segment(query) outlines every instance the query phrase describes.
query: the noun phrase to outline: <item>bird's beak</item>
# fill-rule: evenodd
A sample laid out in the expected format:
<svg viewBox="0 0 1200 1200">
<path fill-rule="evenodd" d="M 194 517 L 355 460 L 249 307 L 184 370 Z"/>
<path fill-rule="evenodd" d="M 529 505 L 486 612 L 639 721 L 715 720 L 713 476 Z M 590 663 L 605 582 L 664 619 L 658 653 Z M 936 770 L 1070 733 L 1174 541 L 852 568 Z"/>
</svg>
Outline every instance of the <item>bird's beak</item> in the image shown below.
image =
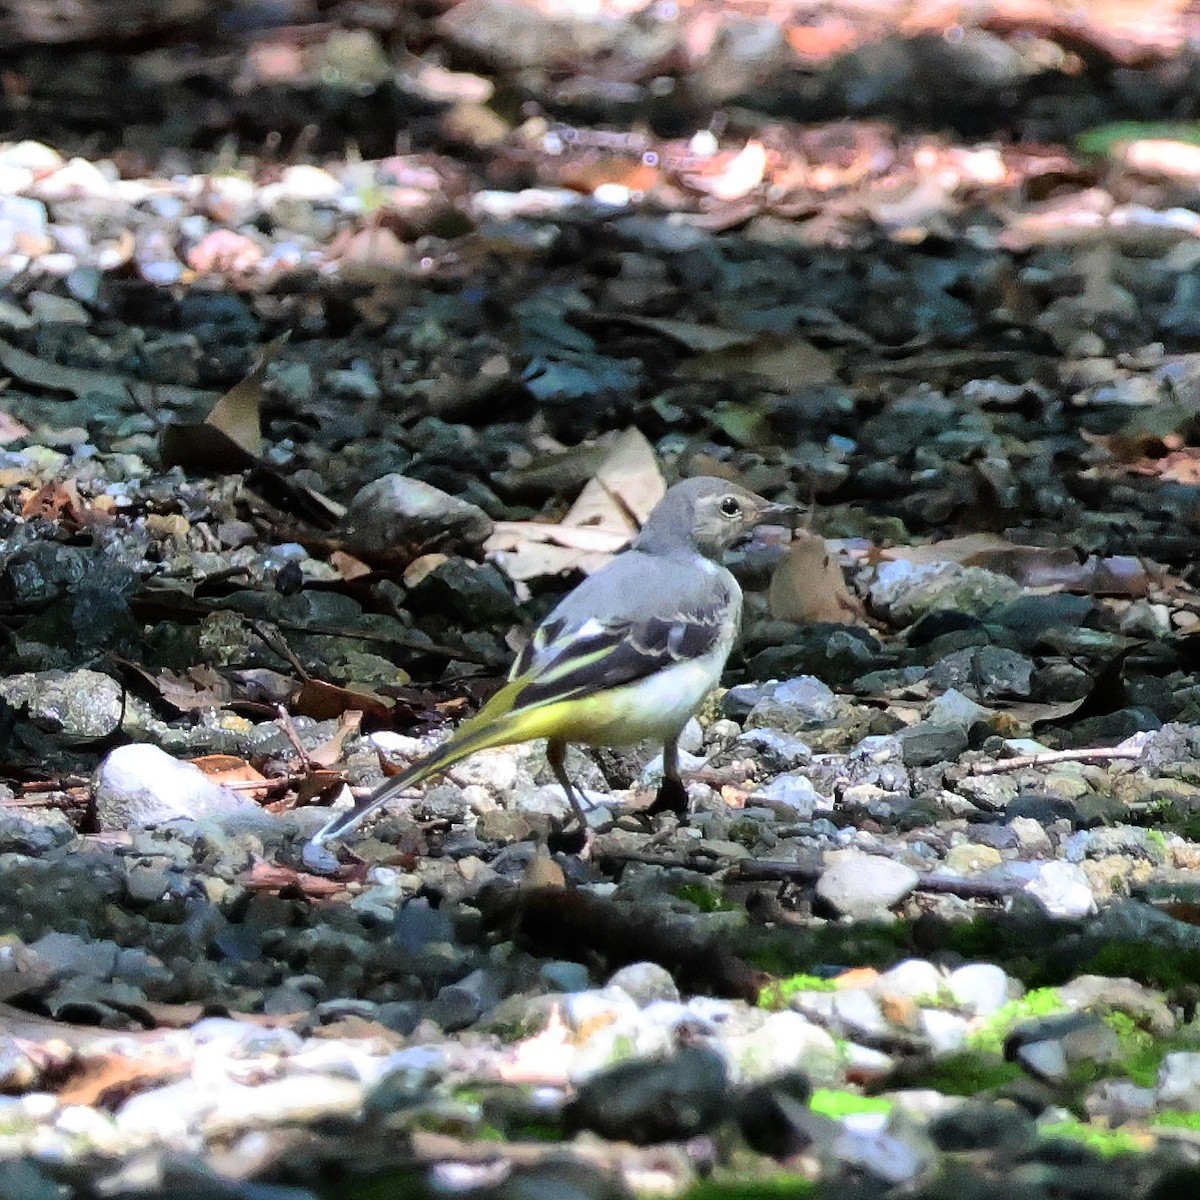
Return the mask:
<svg viewBox="0 0 1200 1200">
<path fill-rule="evenodd" d="M 758 512 L 758 522 L 764 524 L 777 524 L 792 528 L 794 524 L 794 519 L 802 511 L 800 505 L 789 503 L 774 502 L 764 505 Z"/>
</svg>

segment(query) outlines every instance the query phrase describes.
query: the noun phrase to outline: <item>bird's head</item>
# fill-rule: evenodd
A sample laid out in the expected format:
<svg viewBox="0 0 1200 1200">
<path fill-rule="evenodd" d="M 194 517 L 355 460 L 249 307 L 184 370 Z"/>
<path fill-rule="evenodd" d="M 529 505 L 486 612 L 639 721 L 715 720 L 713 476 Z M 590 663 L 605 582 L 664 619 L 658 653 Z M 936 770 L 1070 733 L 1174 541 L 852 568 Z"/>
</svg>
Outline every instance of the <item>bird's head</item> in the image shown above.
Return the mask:
<svg viewBox="0 0 1200 1200">
<path fill-rule="evenodd" d="M 674 484 L 654 509 L 634 543 L 635 548 L 658 554 L 698 552 L 708 558 L 717 559 L 727 550 L 748 539 L 756 526 L 771 522 L 790 524 L 798 509 L 796 505 L 772 502 L 736 484 L 714 477 L 697 477 Z"/>
</svg>

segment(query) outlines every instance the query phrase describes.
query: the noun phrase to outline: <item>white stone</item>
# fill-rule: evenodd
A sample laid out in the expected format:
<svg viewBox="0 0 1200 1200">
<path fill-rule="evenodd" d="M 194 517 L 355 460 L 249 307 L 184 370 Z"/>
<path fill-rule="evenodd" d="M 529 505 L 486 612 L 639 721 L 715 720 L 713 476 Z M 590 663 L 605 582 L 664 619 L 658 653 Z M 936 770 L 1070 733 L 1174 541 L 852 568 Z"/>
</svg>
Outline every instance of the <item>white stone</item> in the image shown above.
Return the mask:
<svg viewBox="0 0 1200 1200">
<path fill-rule="evenodd" d="M 897 994 L 917 1001 L 936 998 L 946 983 L 946 977 L 941 969 L 924 959 L 906 959 L 882 974 L 876 982 L 874 990 L 880 995 Z"/>
<path fill-rule="evenodd" d="M 986 1016 L 995 1012 L 1012 998 L 1018 998 L 1024 989 L 1018 981 L 1011 981 L 1002 968 L 988 962 L 964 965 L 951 973 L 948 982 L 949 991 L 957 1003 L 974 1016 Z"/>
<path fill-rule="evenodd" d="M 1037 899 L 1051 916 L 1066 919 L 1072 919 L 1085 916 L 1096 911 L 1095 897 L 1085 872 L 1080 865 L 1056 860 L 1043 864 L 1037 876 L 1027 884 L 1025 890 Z"/>
<path fill-rule="evenodd" d="M 1158 1103 L 1162 1108 L 1188 1111 L 1200 1108 L 1200 1052 L 1188 1051 L 1177 1051 L 1165 1055 L 1159 1069 L 1158 1078 Z"/>
<path fill-rule="evenodd" d="M 879 916 L 879 912 L 900 901 L 914 890 L 920 879 L 919 873 L 910 867 L 887 858 L 854 850 L 829 852 L 826 856 L 826 866 L 816 886 L 816 893 L 841 914 L 860 919 Z"/>
<path fill-rule="evenodd" d="M 959 1014 L 939 1009 L 922 1009 L 920 1017 L 922 1030 L 929 1040 L 936 1054 L 947 1054 L 958 1050 L 965 1044 L 970 1023 Z"/>
<path fill-rule="evenodd" d="M 93 777 L 92 786 L 97 822 L 102 830 L 136 829 L 180 818 L 203 819 L 207 817 L 243 815 L 268 818 L 253 800 L 221 786 L 210 780 L 193 764 L 176 760 L 156 746 L 145 744 L 131 744 L 114 749 L 102 762 Z"/>
</svg>

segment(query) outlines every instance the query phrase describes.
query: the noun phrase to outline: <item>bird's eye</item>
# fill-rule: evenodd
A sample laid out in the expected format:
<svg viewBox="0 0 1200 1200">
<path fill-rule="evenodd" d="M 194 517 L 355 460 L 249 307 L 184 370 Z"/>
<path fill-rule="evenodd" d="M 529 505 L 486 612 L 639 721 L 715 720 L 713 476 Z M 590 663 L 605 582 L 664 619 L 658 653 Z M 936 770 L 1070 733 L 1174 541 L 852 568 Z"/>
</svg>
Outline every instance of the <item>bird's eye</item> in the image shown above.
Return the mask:
<svg viewBox="0 0 1200 1200">
<path fill-rule="evenodd" d="M 719 509 L 720 513 L 725 517 L 731 519 L 739 517 L 742 513 L 742 506 L 738 499 L 731 494 L 722 498 L 720 502 Z"/>
</svg>

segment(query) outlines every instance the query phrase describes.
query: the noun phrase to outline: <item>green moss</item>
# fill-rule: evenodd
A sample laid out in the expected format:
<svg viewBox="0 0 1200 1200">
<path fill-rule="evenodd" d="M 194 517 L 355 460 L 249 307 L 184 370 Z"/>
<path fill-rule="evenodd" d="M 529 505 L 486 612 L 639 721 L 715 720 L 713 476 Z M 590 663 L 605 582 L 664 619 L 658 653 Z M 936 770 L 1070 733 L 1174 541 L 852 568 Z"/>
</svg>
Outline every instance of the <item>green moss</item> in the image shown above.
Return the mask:
<svg viewBox="0 0 1200 1200">
<path fill-rule="evenodd" d="M 792 997 L 801 992 L 830 992 L 836 990 L 836 983 L 832 980 L 808 974 L 800 973 L 787 978 L 773 981 L 762 988 L 757 1001 L 760 1006 L 774 1011 L 787 1008 Z"/>
<path fill-rule="evenodd" d="M 405 1168 L 373 1175 L 368 1178 L 341 1180 L 336 1186 L 321 1190 L 320 1194 L 328 1200 L 426 1200 L 431 1194 L 427 1179 L 427 1170 L 423 1168 Z"/>
<path fill-rule="evenodd" d="M 917 1088 L 933 1088 L 947 1095 L 972 1096 L 1002 1087 L 1022 1077 L 1024 1072 L 1015 1063 L 1005 1062 L 994 1055 L 965 1051 L 938 1059 L 926 1069 L 906 1078 L 906 1086 Z"/>
<path fill-rule="evenodd" d="M 847 1116 L 863 1113 L 890 1113 L 894 1106 L 893 1102 L 881 1097 L 869 1097 L 843 1090 L 818 1088 L 814 1091 L 810 1103 L 810 1110 L 833 1119 L 841 1119 Z"/>
<path fill-rule="evenodd" d="M 1114 942 L 1103 946 L 1082 968 L 1079 973 L 1132 978 L 1151 987 L 1168 989 L 1200 982 L 1200 951 L 1146 942 Z"/>
<path fill-rule="evenodd" d="M 549 1122 L 526 1121 L 516 1123 L 509 1131 L 509 1139 L 519 1141 L 529 1141 L 543 1143 L 557 1143 L 565 1140 L 564 1132 L 562 1128 Z"/>
<path fill-rule="evenodd" d="M 956 921 L 947 925 L 945 929 L 945 947 L 967 958 L 991 960 L 1002 955 L 1011 941 L 997 921 L 977 918 L 970 920 Z"/>
<path fill-rule="evenodd" d="M 1085 1144 L 1106 1158 L 1141 1151 L 1147 1148 L 1146 1140 L 1125 1129 L 1112 1130 L 1094 1126 L 1078 1121 L 1067 1120 L 1040 1126 L 1039 1133 L 1047 1138 L 1061 1138 Z"/>
<path fill-rule="evenodd" d="M 1159 1068 L 1167 1047 L 1149 1031 L 1139 1026 L 1129 1014 L 1119 1011 L 1113 1011 L 1104 1015 L 1104 1021 L 1116 1032 L 1121 1048 L 1120 1070 L 1133 1082 L 1143 1087 L 1152 1086 L 1156 1081 Z"/>
<path fill-rule="evenodd" d="M 865 923 L 849 925 L 832 924 L 802 928 L 776 929 L 744 950 L 743 956 L 749 963 L 775 976 L 785 977 L 804 971 L 814 963 L 837 963 L 847 967 L 868 966 L 883 970 L 912 953 L 908 922 L 898 921 L 886 925 Z"/>
<path fill-rule="evenodd" d="M 817 1187 L 813 1182 L 798 1175 L 781 1173 L 760 1179 L 742 1181 L 718 1179 L 701 1180 L 696 1183 L 683 1195 L 682 1200 L 789 1200 L 814 1195 Z"/>
<path fill-rule="evenodd" d="M 967 1044 L 970 1049 L 999 1056 L 1002 1051 L 1004 1041 L 1010 1032 L 1022 1023 L 1068 1011 L 1056 988 L 1039 988 L 1032 990 L 1020 999 L 1008 1002 L 989 1017 L 968 1036 Z"/>
<path fill-rule="evenodd" d="M 1188 1129 L 1200 1131 L 1200 1112 L 1168 1110 L 1155 1114 L 1151 1119 L 1151 1125 Z"/>
<path fill-rule="evenodd" d="M 1075 140 L 1076 147 L 1081 153 L 1106 156 L 1110 156 L 1126 143 L 1149 138 L 1175 140 L 1194 145 L 1200 144 L 1200 125 L 1194 122 L 1160 121 L 1147 122 L 1133 121 L 1123 121 L 1101 125 L 1078 134 Z"/>
<path fill-rule="evenodd" d="M 1165 853 L 1168 848 L 1167 839 L 1165 834 L 1159 829 L 1151 828 L 1146 830 L 1146 835 L 1147 841 L 1155 845 Z"/>
<path fill-rule="evenodd" d="M 717 890 L 698 883 L 681 884 L 672 892 L 676 897 L 693 905 L 701 912 L 706 913 L 735 910 L 738 906 L 730 902 Z"/>
</svg>

